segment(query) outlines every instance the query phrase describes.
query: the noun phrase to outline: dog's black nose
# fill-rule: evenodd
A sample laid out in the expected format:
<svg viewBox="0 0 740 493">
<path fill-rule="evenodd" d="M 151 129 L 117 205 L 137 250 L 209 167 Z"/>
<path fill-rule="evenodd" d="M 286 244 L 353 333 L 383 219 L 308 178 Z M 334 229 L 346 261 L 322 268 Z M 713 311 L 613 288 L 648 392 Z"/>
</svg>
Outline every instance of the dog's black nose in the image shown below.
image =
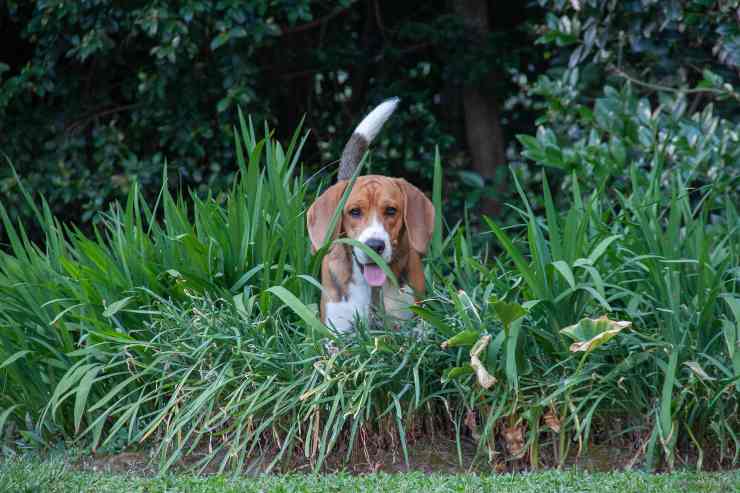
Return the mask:
<svg viewBox="0 0 740 493">
<path fill-rule="evenodd" d="M 374 250 L 377 254 L 382 254 L 385 248 L 385 243 L 383 240 L 377 239 L 368 239 L 365 243 L 370 249 Z"/>
</svg>

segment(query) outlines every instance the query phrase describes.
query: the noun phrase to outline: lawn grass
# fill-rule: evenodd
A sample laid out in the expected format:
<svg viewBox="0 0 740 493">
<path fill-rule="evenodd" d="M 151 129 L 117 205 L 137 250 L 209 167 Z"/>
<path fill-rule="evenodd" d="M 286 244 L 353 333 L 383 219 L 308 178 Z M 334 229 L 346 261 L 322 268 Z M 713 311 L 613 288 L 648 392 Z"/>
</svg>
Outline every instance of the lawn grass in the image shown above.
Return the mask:
<svg viewBox="0 0 740 493">
<path fill-rule="evenodd" d="M 371 491 L 375 492 L 396 491 L 453 492 L 484 491 L 507 492 L 615 492 L 725 492 L 740 491 L 740 471 L 717 473 L 699 473 L 679 472 L 671 474 L 648 474 L 636 471 L 603 473 L 586 473 L 573 470 L 479 476 L 465 475 L 426 474 L 418 472 L 395 474 L 381 473 L 355 476 L 347 474 L 269 475 L 254 477 L 237 477 L 224 475 L 204 476 L 170 474 L 159 477 L 146 477 L 130 474 L 78 471 L 59 458 L 42 461 L 26 458 L 16 458 L 0 463 L 0 492 L 52 492 L 95 493 L 116 492 L 190 492 L 194 493 L 261 492 L 307 492 L 311 491 L 332 492 Z"/>
</svg>

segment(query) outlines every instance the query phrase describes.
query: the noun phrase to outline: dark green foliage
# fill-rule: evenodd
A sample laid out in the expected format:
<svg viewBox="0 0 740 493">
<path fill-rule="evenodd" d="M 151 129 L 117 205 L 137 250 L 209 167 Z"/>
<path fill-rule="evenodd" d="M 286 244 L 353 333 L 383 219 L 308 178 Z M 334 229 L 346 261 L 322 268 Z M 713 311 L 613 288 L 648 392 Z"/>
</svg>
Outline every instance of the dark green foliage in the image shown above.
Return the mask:
<svg viewBox="0 0 740 493">
<path fill-rule="evenodd" d="M 610 86 L 590 104 L 581 104 L 562 94 L 551 92 L 549 112 L 542 118 L 536 136 L 518 135 L 523 148 L 523 155 L 541 165 L 561 170 L 566 181 L 571 173 L 585 187 L 601 193 L 625 192 L 633 188 L 630 173 L 634 165 L 639 187 L 646 186 L 649 176 L 658 176 L 665 180 L 677 177 L 688 187 L 694 203 L 707 192 L 712 200 L 728 200 L 735 203 L 740 199 L 738 188 L 740 177 L 740 148 L 737 144 L 740 134 L 738 123 L 721 117 L 713 104 L 706 105 L 700 113 L 688 114 L 686 95 L 659 94 L 656 105 L 647 97 L 638 98 L 633 87 L 628 84 L 618 90 Z M 538 88 L 545 92 L 552 90 L 546 81 L 541 81 Z M 576 80 L 579 72 L 573 71 L 572 76 Z"/>
<path fill-rule="evenodd" d="M 63 218 L 87 221 L 112 198 L 125 196 L 134 182 L 148 190 L 159 190 L 164 162 L 169 161 L 168 174 L 172 183 L 225 186 L 233 176 L 236 166 L 230 127 L 237 104 L 258 115 L 267 108 L 265 99 L 256 97 L 254 51 L 280 34 L 280 22 L 295 23 L 309 15 L 308 0 L 295 5 L 262 2 L 189 1 L 177 6 L 165 2 L 43 1 L 35 2 L 10 2 L 4 23 L 17 29 L 31 57 L 4 74 L 0 95 L 0 114 L 5 122 L 1 147 L 20 171 L 28 187 L 45 193 L 55 212 L 63 212 Z M 8 182 L 4 188 L 9 197 L 19 196 Z"/>
<path fill-rule="evenodd" d="M 162 184 L 162 168 L 167 163 L 167 183 L 206 194 L 209 189 L 226 190 L 237 169 L 231 127 L 238 106 L 261 121 L 267 118 L 280 129 L 294 128 L 305 114 L 311 134 L 303 157 L 314 171 L 336 160 L 351 128 L 369 107 L 390 96 L 401 96 L 404 106 L 379 140 L 372 170 L 404 176 L 425 187 L 431 184 L 433 153 L 437 145 L 445 155 L 459 155 L 459 167 L 467 166 L 457 138 L 464 134 L 456 89 L 467 76 L 473 58 L 477 67 L 523 65 L 531 49 L 527 34 L 517 27 L 527 18 L 524 7 L 500 13 L 497 35 L 482 47 L 465 48 L 464 31 L 444 2 L 413 4 L 350 1 L 330 2 L 303 0 L 294 2 L 191 0 L 186 2 L 40 1 L 6 1 L 0 9 L 4 42 L 0 49 L 0 150 L 10 158 L 28 188 L 44 193 L 53 212 L 63 221 L 87 226 L 111 199 L 124 199 L 135 182 L 148 199 L 153 199 Z M 11 216 L 30 223 L 31 211 L 22 201 L 9 169 L 0 174 L 0 192 Z M 456 200 L 462 203 L 464 186 L 455 178 L 448 185 Z M 495 90 L 503 95 L 514 88 L 504 76 Z"/>
<path fill-rule="evenodd" d="M 722 86 L 724 81 L 737 86 L 740 63 L 740 26 L 737 17 L 738 0 L 720 1 L 691 0 L 673 1 L 628 0 L 619 2 L 608 0 L 539 0 L 540 4 L 549 10 L 538 44 L 554 45 L 554 64 L 561 72 L 580 67 L 583 74 L 582 88 L 587 87 L 598 90 L 607 79 L 614 77 L 637 80 L 644 92 L 655 92 L 656 85 L 676 89 L 700 85 L 706 88 L 727 91 Z M 724 106 L 725 115 L 732 115 L 740 102 L 735 96 L 735 102 Z M 706 93 L 697 93 L 696 99 L 700 100 L 712 94 L 711 90 Z M 697 108 L 701 101 L 695 101 L 693 109 Z"/>
<path fill-rule="evenodd" d="M 739 3 L 692 1 L 672 2 L 584 0 L 541 0 L 539 4 L 548 9 L 546 23 L 538 27 L 538 45 L 542 46 L 551 66 L 534 81 L 521 74 L 517 78 L 522 88 L 542 112 L 536 120 L 537 130 L 527 132 L 530 136 L 517 136 L 523 146 L 523 156 L 544 165 L 566 171 L 551 176 L 557 186 L 574 170 L 584 188 L 609 192 L 614 189 L 622 191 L 629 186 L 628 164 L 637 163 L 642 171 L 658 170 L 666 176 L 679 172 L 688 188 L 700 190 L 709 185 L 722 188 L 719 193 L 737 193 L 737 147 L 733 143 L 737 136 L 740 111 L 739 31 L 736 14 Z M 520 165 L 517 170 L 525 190 L 538 189 L 542 174 Z M 535 197 L 530 197 L 539 211 L 542 205 Z M 555 202 L 562 196 L 555 192 Z"/>
</svg>

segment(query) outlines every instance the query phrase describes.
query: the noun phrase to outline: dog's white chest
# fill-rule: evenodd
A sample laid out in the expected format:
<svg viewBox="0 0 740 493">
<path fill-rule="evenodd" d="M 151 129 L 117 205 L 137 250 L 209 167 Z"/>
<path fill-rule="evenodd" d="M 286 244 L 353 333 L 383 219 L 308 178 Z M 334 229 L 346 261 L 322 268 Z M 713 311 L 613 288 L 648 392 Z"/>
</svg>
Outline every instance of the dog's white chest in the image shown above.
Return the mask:
<svg viewBox="0 0 740 493">
<path fill-rule="evenodd" d="M 354 324 L 355 318 L 367 319 L 372 301 L 372 289 L 365 280 L 358 266 L 353 261 L 353 274 L 347 289 L 347 297 L 340 302 L 326 302 L 326 323 L 342 333 L 351 330 Z M 408 319 L 413 315 L 407 308 L 414 304 L 414 297 L 409 287 L 404 285 L 400 290 L 393 286 L 389 279 L 382 289 L 384 307 L 386 314 L 399 319 Z"/>
<path fill-rule="evenodd" d="M 353 261 L 353 270 L 351 279 L 347 287 L 346 296 L 342 301 L 326 303 L 326 323 L 341 332 L 349 331 L 352 327 L 356 317 L 367 319 L 369 312 L 369 308 L 372 301 L 371 287 L 366 282 L 357 264 Z"/>
</svg>

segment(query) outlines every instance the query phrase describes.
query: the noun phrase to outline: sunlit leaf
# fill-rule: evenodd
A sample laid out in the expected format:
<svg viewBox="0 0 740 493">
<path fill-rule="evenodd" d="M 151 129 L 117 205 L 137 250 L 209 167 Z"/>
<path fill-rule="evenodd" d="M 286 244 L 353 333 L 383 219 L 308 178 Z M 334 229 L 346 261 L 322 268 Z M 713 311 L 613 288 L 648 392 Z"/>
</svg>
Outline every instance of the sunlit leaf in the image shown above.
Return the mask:
<svg viewBox="0 0 740 493">
<path fill-rule="evenodd" d="M 452 337 L 442 343 L 441 346 L 443 349 L 464 346 L 472 346 L 478 339 L 481 333 L 471 330 L 464 330 Z"/>
<path fill-rule="evenodd" d="M 462 366 L 449 368 L 449 369 L 445 371 L 441 380 L 443 384 L 452 380 L 457 379 L 471 375 L 474 373 L 474 369 L 469 365 L 464 365 Z"/>
<path fill-rule="evenodd" d="M 107 306 L 103 313 L 103 317 L 111 317 L 124 308 L 135 298 L 133 296 L 129 296 L 114 302 Z"/>
<path fill-rule="evenodd" d="M 591 319 L 587 318 L 583 319 L 576 324 L 569 326 L 559 331 L 575 341 L 570 347 L 570 352 L 579 352 L 592 351 L 610 340 L 624 329 L 631 326 L 631 322 L 625 321 L 613 321 L 604 316 L 597 319 Z"/>
<path fill-rule="evenodd" d="M 704 369 L 700 366 L 698 362 L 694 361 L 688 361 L 683 363 L 695 374 L 702 380 L 707 381 L 712 381 L 716 379 L 707 374 Z"/>
</svg>

